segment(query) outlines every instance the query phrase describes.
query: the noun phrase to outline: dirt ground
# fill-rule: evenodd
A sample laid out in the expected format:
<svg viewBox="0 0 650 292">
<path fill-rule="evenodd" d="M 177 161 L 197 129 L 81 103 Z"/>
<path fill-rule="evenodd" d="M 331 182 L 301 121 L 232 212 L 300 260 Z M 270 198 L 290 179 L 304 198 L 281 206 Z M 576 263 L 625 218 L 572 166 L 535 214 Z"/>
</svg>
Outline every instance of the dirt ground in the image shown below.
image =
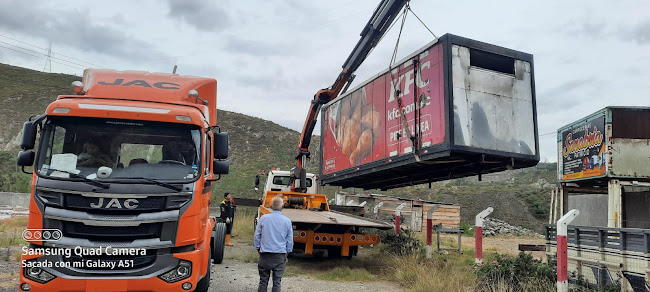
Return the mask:
<svg viewBox="0 0 650 292">
<path fill-rule="evenodd" d="M 546 240 L 540 237 L 503 235 L 483 237 L 483 252 L 486 253 L 492 252 L 505 253 L 515 255 L 519 253 L 519 244 L 533 244 L 542 245 L 546 244 Z M 445 248 L 456 247 L 457 245 L 457 236 L 451 235 L 441 235 L 441 246 L 444 242 Z M 475 237 L 462 237 L 461 242 L 461 249 L 475 249 Z M 532 254 L 534 258 L 541 259 L 545 259 L 545 251 L 536 251 L 534 252 L 526 252 Z M 432 245 L 435 251 L 436 245 L 436 238 L 434 233 L 432 241 Z"/>
<path fill-rule="evenodd" d="M 254 250 L 249 242 L 238 241 L 238 238 L 234 238 L 235 247 L 226 247 L 226 257 L 222 264 L 212 266 L 211 291 L 255 291 L 259 280 L 257 265 L 254 261 Z M 334 292 L 347 291 L 402 291 L 403 289 L 397 285 L 386 281 L 377 280 L 367 281 L 326 281 L 293 272 L 286 274 L 282 281 L 284 291 L 330 291 Z M 13 246 L 8 252 L 6 247 L 0 249 L 0 266 L 0 292 L 9 291 L 16 291 L 19 280 L 19 262 L 13 254 L 19 252 L 19 246 Z M 528 237 L 502 236 L 484 237 L 483 241 L 484 247 L 484 252 L 496 252 L 514 254 L 518 254 L 518 244 L 545 244 L 545 239 L 537 237 Z M 441 245 L 446 248 L 457 246 L 457 236 L 449 235 L 442 235 L 441 240 Z M 474 237 L 462 237 L 462 250 L 474 249 Z M 299 267 L 295 258 L 290 257 L 287 265 L 287 269 Z M 533 256 L 541 259 L 545 257 L 543 252 L 533 252 Z M 434 250 L 436 243 L 435 234 L 433 240 Z M 426 239 L 423 234 L 419 234 L 422 240 Z"/>
<path fill-rule="evenodd" d="M 221 265 L 213 265 L 210 291 L 230 291 L 234 292 L 245 291 L 256 291 L 259 279 L 257 267 L 257 263 L 249 263 L 234 259 L 226 259 Z M 349 282 L 339 282 L 318 280 L 304 275 L 289 275 L 282 278 L 282 291 L 309 291 L 322 292 L 361 291 L 402 291 L 402 289 L 396 285 L 385 281 Z M 228 258 L 255 252 L 250 243 L 235 242 L 235 246 L 226 248 L 226 253 Z M 287 265 L 287 270 L 292 264 L 291 256 Z M 269 291 L 272 286 L 269 282 Z"/>
<path fill-rule="evenodd" d="M 236 259 L 235 258 L 244 256 L 256 252 L 249 243 L 238 242 L 234 240 L 235 246 L 231 247 L 226 247 L 226 258 L 222 264 L 212 266 L 210 291 L 228 291 L 235 292 L 254 291 L 257 289 L 259 278 L 257 268 L 257 264 Z M 327 292 L 356 291 L 402 291 L 402 289 L 396 285 L 385 281 L 351 282 L 339 282 L 318 280 L 308 276 L 300 275 L 290 274 L 282 278 L 282 291 L 304 291 Z M 6 261 L 0 258 L 0 292 L 17 291 L 17 287 L 19 280 L 19 262 L 15 260 Z M 286 268 L 289 268 L 292 264 L 292 259 L 290 258 Z M 14 247 L 13 250 L 18 252 L 18 247 Z M 270 292 L 271 285 L 268 286 Z"/>
</svg>

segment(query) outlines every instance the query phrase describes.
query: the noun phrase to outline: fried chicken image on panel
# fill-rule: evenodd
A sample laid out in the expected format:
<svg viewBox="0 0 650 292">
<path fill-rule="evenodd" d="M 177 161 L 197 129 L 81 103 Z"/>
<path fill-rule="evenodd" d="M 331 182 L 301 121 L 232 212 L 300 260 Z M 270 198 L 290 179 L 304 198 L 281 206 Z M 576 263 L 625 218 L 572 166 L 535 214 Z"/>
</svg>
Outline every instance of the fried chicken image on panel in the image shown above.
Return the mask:
<svg viewBox="0 0 650 292">
<path fill-rule="evenodd" d="M 372 129 L 373 133 L 377 133 L 380 129 L 380 116 L 379 112 L 375 111 L 370 111 L 364 115 L 361 121 L 363 126 L 364 130 L 368 129 Z"/>
<path fill-rule="evenodd" d="M 350 156 L 350 160 L 351 164 L 355 165 L 359 163 L 364 158 L 370 154 L 372 150 L 373 139 L 372 130 L 368 128 L 368 130 L 363 131 L 354 150 Z"/>
<path fill-rule="evenodd" d="M 342 148 L 345 135 L 345 126 L 348 120 L 349 120 L 348 116 L 342 116 L 340 119 L 339 133 L 338 134 L 336 139 L 339 146 L 340 148 L 341 146 Z"/>
<path fill-rule="evenodd" d="M 342 153 L 348 157 L 356 148 L 362 131 L 362 126 L 359 120 L 349 119 L 344 126 L 344 137 L 342 143 L 343 144 L 342 149 Z"/>
</svg>

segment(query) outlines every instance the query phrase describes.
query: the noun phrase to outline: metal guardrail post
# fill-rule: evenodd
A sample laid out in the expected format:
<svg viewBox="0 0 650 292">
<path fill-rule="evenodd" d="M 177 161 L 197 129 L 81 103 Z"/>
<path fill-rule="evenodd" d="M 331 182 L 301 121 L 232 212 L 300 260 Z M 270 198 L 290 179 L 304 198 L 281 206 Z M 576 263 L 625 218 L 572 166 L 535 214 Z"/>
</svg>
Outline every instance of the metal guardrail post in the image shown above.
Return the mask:
<svg viewBox="0 0 650 292">
<path fill-rule="evenodd" d="M 380 207 L 381 208 L 384 204 L 383 202 L 379 202 L 379 203 L 375 205 L 373 209 L 373 213 L 374 219 L 377 219 L 377 215 Z"/>
<path fill-rule="evenodd" d="M 426 249 L 426 256 L 427 258 L 431 258 L 432 254 L 432 230 L 433 226 L 432 221 L 432 214 L 438 209 L 440 205 L 438 204 L 434 204 L 427 212 L 427 224 L 426 230 L 427 234 Z"/>
<path fill-rule="evenodd" d="M 475 264 L 482 264 L 482 248 L 483 228 L 484 220 L 487 216 L 493 212 L 493 207 L 489 207 L 477 214 L 475 218 Z"/>
<path fill-rule="evenodd" d="M 402 203 L 396 208 L 395 215 L 395 231 L 396 235 L 399 235 L 400 229 L 400 221 L 401 221 L 400 217 L 400 213 L 403 208 L 406 207 L 406 203 Z"/>
<path fill-rule="evenodd" d="M 567 239 L 567 234 L 568 224 L 574 220 L 577 215 L 578 217 L 579 211 L 576 209 L 572 209 L 563 216 L 557 221 L 556 233 L 557 255 L 557 292 L 568 292 L 568 268 Z"/>
</svg>

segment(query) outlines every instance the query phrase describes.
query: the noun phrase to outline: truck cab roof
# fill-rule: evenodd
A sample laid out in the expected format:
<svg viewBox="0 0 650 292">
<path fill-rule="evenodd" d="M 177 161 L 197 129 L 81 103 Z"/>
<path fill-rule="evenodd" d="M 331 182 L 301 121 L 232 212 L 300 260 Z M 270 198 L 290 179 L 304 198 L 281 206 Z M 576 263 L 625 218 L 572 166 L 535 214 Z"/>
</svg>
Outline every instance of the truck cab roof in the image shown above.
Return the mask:
<svg viewBox="0 0 650 292">
<path fill-rule="evenodd" d="M 110 106 L 116 104 L 108 100 L 120 100 L 132 102 L 138 102 L 157 103 L 163 105 L 171 105 L 192 107 L 200 111 L 210 126 L 216 126 L 216 99 L 217 83 L 216 79 L 165 73 L 155 73 L 140 71 L 123 71 L 100 69 L 85 69 L 82 80 L 82 91 L 77 95 L 60 95 L 57 101 L 67 99 L 80 98 L 105 100 L 105 106 Z M 199 97 L 191 94 L 194 89 Z"/>
</svg>

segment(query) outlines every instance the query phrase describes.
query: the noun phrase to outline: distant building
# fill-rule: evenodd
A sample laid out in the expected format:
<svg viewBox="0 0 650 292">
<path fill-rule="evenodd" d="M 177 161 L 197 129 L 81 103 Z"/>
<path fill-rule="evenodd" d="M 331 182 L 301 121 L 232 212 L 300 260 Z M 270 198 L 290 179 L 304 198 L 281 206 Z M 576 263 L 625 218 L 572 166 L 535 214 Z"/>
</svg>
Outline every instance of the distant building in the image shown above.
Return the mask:
<svg viewBox="0 0 650 292">
<path fill-rule="evenodd" d="M 456 204 L 435 202 L 418 199 L 403 198 L 377 194 L 359 194 L 343 192 L 336 193 L 336 205 L 353 206 L 358 206 L 364 204 L 365 212 L 365 216 L 374 217 L 374 207 L 380 203 L 384 203 L 378 208 L 377 219 L 385 221 L 393 221 L 396 209 L 401 203 L 406 203 L 406 207 L 401 210 L 401 228 L 408 229 L 420 232 L 426 230 L 422 227 L 426 226 L 426 214 L 433 206 L 438 205 L 438 209 L 432 213 L 433 225 L 440 224 L 444 227 L 460 227 L 460 206 Z"/>
</svg>

